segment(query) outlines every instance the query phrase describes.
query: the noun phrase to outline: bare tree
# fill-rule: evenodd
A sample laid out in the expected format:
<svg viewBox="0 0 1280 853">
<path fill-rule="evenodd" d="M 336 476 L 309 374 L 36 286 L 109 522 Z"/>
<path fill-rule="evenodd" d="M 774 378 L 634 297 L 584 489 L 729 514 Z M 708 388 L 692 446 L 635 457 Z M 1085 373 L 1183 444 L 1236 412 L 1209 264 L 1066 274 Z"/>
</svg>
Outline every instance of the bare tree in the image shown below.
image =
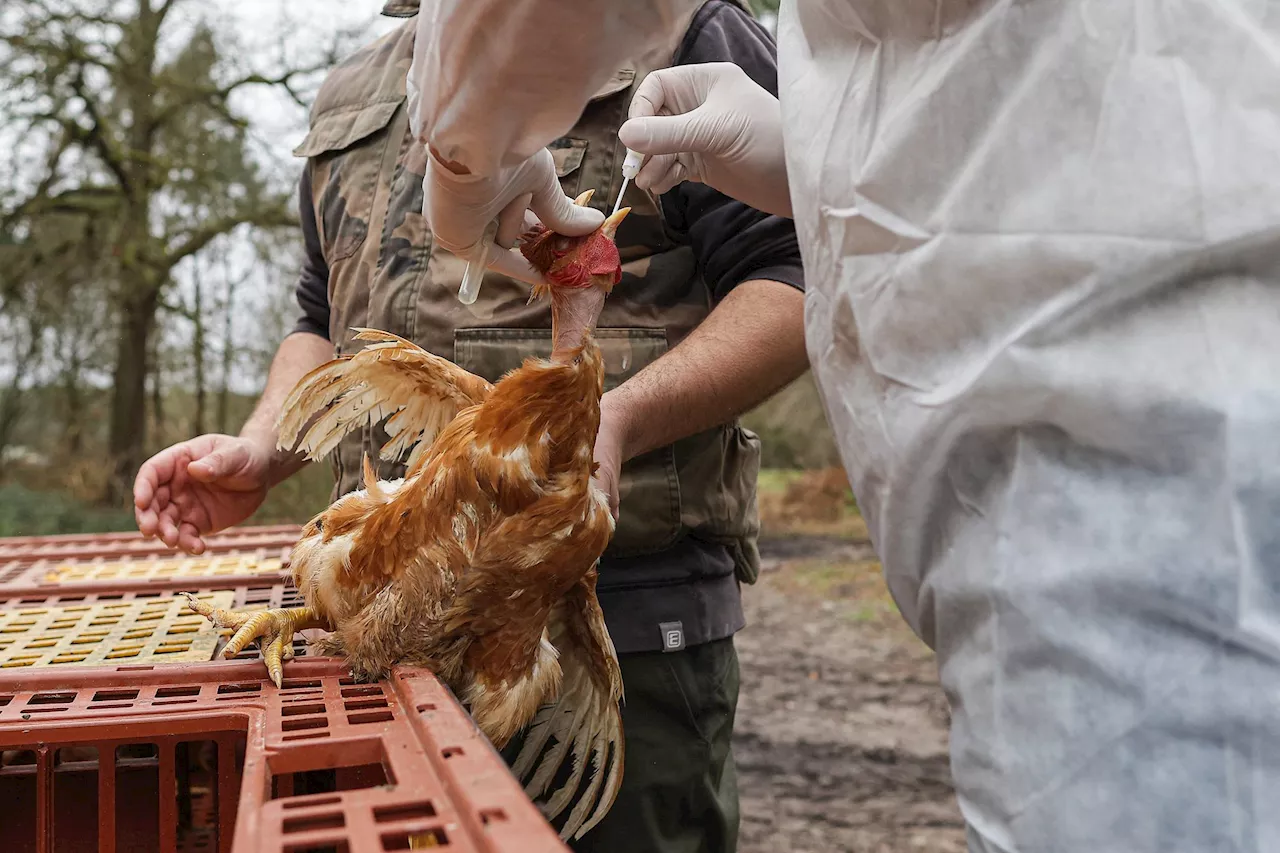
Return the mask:
<svg viewBox="0 0 1280 853">
<path fill-rule="evenodd" d="M 213 240 L 243 227 L 267 229 L 293 226 L 295 219 L 287 188 L 270 186 L 246 147 L 246 121 L 230 106 L 234 94 L 250 86 L 276 87 L 303 103 L 302 84 L 334 60 L 331 51 L 307 64 L 267 73 L 240 68 L 221 54 L 215 31 L 202 24 L 181 28 L 173 12 L 191 0 L 6 0 L 0 28 L 0 116 L 26 140 L 19 155 L 25 179 L 13 178 L 8 193 L 0 193 L 0 232 L 23 238 L 42 218 L 71 216 L 100 223 L 95 275 L 107 288 L 116 328 L 108 445 L 113 472 L 105 499 L 122 502 L 144 453 L 148 375 L 160 376 L 151 362 L 158 313 L 177 264 L 205 249 Z"/>
</svg>

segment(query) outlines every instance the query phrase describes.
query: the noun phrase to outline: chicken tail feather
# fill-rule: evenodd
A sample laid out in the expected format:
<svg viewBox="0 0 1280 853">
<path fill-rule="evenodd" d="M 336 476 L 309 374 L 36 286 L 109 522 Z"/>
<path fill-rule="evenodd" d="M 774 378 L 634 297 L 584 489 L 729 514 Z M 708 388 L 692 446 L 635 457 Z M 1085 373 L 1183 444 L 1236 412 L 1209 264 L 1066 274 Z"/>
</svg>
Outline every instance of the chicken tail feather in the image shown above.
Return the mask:
<svg viewBox="0 0 1280 853">
<path fill-rule="evenodd" d="M 562 839 L 580 838 L 608 813 L 618 794 L 624 761 L 623 729 L 619 704 L 622 697 L 621 673 L 594 591 L 594 571 L 568 594 L 549 625 L 551 643 L 560 651 L 563 677 L 557 701 L 540 709 L 527 731 L 511 769 L 548 819 L 553 821 L 574 803 L 560 830 Z M 553 790 L 552 783 L 567 760 L 570 764 L 569 778 Z M 582 783 L 591 772 L 584 789 Z"/>
</svg>

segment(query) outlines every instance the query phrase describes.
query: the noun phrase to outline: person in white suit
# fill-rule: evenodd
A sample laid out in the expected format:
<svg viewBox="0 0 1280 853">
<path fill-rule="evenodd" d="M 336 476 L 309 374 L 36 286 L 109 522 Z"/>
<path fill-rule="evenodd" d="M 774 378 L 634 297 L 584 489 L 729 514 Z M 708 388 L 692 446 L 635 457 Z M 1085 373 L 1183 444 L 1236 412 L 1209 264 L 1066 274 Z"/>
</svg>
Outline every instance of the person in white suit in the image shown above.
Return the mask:
<svg viewBox="0 0 1280 853">
<path fill-rule="evenodd" d="M 935 651 L 953 713 L 952 770 L 974 853 L 1280 851 L 1280 360 L 1280 2 L 1253 0 L 789 0 L 779 19 L 780 99 L 775 100 L 729 65 L 657 70 L 640 87 L 620 139 L 650 158 L 636 181 L 657 192 L 680 180 L 701 180 L 760 209 L 795 216 L 807 273 L 806 347 L 851 480 L 902 614 Z M 412 69 L 421 139 L 453 167 L 427 178 L 426 214 L 456 221 L 455 246 L 472 246 L 498 211 L 524 212 L 543 146 L 570 126 L 588 97 L 626 55 L 671 46 L 620 38 L 640 20 L 681 13 L 688 1 L 428 0 L 432 29 Z"/>
</svg>

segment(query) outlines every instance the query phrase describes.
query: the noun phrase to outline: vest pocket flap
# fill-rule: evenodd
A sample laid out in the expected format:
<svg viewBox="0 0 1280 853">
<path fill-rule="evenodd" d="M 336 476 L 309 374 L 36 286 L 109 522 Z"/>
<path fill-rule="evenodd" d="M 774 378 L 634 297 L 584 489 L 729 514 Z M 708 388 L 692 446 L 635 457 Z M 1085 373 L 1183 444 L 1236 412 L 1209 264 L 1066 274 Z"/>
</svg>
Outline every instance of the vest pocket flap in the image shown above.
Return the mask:
<svg viewBox="0 0 1280 853">
<path fill-rule="evenodd" d="M 316 118 L 305 139 L 293 152 L 294 156 L 311 157 L 328 152 L 340 151 L 387 127 L 402 102 L 398 99 L 394 101 L 375 103 L 356 109 L 337 109 Z"/>
<path fill-rule="evenodd" d="M 629 88 L 634 81 L 636 74 L 635 69 L 628 65 L 620 68 L 588 99 L 593 102 L 606 98 Z"/>
<path fill-rule="evenodd" d="M 527 357 L 549 357 L 552 350 L 551 329 L 472 328 L 454 330 L 456 363 L 491 382 L 496 382 L 506 373 L 520 366 Z M 605 389 L 610 390 L 628 379 L 668 350 L 666 330 L 649 328 L 604 328 L 596 330 L 595 336 L 605 361 Z"/>
<path fill-rule="evenodd" d="M 563 178 L 578 169 L 582 165 L 588 146 L 588 140 L 563 137 L 552 142 L 548 147 L 552 154 L 555 165 L 557 177 Z"/>
</svg>

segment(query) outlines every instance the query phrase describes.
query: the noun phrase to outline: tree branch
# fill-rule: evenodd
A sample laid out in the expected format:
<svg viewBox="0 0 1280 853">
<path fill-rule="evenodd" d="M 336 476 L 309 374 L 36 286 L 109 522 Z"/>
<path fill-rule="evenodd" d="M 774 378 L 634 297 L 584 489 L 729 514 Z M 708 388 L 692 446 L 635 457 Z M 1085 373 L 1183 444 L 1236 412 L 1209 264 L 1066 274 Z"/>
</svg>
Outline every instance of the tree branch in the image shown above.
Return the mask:
<svg viewBox="0 0 1280 853">
<path fill-rule="evenodd" d="M 191 230 L 171 249 L 167 252 L 160 266 L 161 274 L 166 275 L 180 261 L 198 252 L 219 236 L 230 232 L 242 225 L 251 225 L 261 228 L 276 228 L 297 227 L 298 221 L 284 205 L 280 207 L 243 213 L 212 220 L 201 227 Z"/>
<path fill-rule="evenodd" d="M 107 167 L 117 179 L 126 194 L 132 196 L 133 192 L 133 182 L 123 159 L 114 148 L 111 135 L 93 99 L 85 89 L 82 69 L 78 69 L 70 84 L 73 92 L 79 97 L 92 124 L 87 130 L 76 125 L 85 135 L 86 139 L 103 160 Z"/>
</svg>

